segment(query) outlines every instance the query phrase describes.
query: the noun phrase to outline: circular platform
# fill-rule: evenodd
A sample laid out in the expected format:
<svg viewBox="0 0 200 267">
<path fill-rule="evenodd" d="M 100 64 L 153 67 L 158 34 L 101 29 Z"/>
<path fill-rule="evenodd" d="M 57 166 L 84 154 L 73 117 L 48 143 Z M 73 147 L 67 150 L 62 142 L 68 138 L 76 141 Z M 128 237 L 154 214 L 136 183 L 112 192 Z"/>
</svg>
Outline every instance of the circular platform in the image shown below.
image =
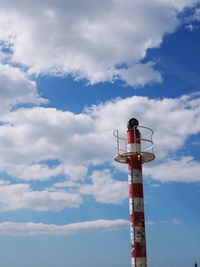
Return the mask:
<svg viewBox="0 0 200 267">
<path fill-rule="evenodd" d="M 142 152 L 138 153 L 132 152 L 124 152 L 126 153 L 119 154 L 114 157 L 114 160 L 120 163 L 122 163 L 127 164 L 128 162 L 128 158 L 130 158 L 132 156 L 136 155 L 140 155 L 142 158 L 142 163 L 146 163 L 151 161 L 155 159 L 155 155 L 153 153 L 147 152 Z"/>
</svg>

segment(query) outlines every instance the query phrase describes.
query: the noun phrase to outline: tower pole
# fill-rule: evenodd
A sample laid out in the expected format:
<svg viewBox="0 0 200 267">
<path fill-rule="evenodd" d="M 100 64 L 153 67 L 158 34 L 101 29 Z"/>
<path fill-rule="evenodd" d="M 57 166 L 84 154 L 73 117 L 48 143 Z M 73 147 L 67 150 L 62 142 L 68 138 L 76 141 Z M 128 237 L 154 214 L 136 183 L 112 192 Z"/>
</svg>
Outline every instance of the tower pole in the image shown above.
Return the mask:
<svg viewBox="0 0 200 267">
<path fill-rule="evenodd" d="M 128 159 L 128 169 L 129 191 L 129 198 L 130 220 L 130 224 L 131 246 L 131 257 L 132 267 L 147 267 L 146 250 L 145 226 L 144 211 L 143 191 L 142 172 L 142 157 L 140 153 L 141 149 L 140 147 L 141 139 L 140 131 L 135 127 L 132 129 L 128 129 L 127 134 L 127 152 L 130 152 L 130 155 Z"/>
<path fill-rule="evenodd" d="M 131 257 L 132 267 L 147 267 L 146 245 L 145 222 L 144 210 L 143 189 L 142 168 L 142 164 L 149 162 L 155 159 L 155 156 L 153 152 L 153 139 L 152 141 L 153 130 L 147 127 L 143 126 L 139 126 L 138 119 L 133 118 L 128 121 L 127 128 L 127 138 L 121 137 L 118 134 L 118 130 L 115 130 L 113 133 L 117 140 L 117 154 L 114 158 L 118 163 L 128 164 L 129 197 L 130 223 L 131 249 Z M 126 147 L 120 145 L 120 141 L 125 141 Z M 146 131 L 146 135 L 144 136 L 145 131 Z M 141 129 L 141 132 L 138 130 Z"/>
</svg>

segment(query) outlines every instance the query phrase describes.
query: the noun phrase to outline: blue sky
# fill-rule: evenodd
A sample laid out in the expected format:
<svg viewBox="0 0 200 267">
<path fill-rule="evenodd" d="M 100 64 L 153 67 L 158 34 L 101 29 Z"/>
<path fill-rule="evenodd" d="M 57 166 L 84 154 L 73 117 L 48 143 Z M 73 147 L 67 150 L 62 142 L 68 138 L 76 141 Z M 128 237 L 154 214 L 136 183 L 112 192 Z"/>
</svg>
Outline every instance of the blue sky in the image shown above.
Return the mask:
<svg viewBox="0 0 200 267">
<path fill-rule="evenodd" d="M 120 133 L 125 134 L 127 121 L 132 117 L 137 117 L 141 125 L 148 126 L 154 130 L 154 149 L 157 159 L 143 167 L 148 267 L 182 267 L 193 266 L 196 260 L 200 265 L 200 214 L 199 210 L 200 196 L 200 106 L 199 79 L 200 7 L 199 1 L 185 0 L 154 0 L 150 1 L 128 0 L 75 1 L 65 0 L 56 1 L 20 0 L 7 1 L 1 0 L 0 11 L 0 202 L 0 264 L 5 267 L 60 267 L 67 266 L 71 267 L 130 266 L 130 248 L 127 172 L 126 167 L 114 162 L 115 142 L 112 132 L 118 127 Z"/>
</svg>

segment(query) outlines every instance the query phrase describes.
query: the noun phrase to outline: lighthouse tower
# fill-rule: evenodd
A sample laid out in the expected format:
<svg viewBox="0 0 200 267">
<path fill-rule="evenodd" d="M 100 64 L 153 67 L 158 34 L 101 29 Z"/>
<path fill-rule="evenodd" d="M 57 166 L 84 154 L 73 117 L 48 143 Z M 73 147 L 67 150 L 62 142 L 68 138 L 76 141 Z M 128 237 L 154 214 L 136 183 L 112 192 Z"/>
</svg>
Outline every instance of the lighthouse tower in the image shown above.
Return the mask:
<svg viewBox="0 0 200 267">
<path fill-rule="evenodd" d="M 147 267 L 146 245 L 145 226 L 144 208 L 143 191 L 142 168 L 142 164 L 150 161 L 154 160 L 155 156 L 153 152 L 153 143 L 152 138 L 153 132 L 149 127 L 139 126 L 138 119 L 133 118 L 128 121 L 127 128 L 127 136 L 125 137 L 120 136 L 118 130 L 113 131 L 116 138 L 117 148 L 117 154 L 114 159 L 116 162 L 127 164 L 128 166 L 129 195 L 130 223 L 131 249 L 131 257 L 132 267 Z"/>
</svg>

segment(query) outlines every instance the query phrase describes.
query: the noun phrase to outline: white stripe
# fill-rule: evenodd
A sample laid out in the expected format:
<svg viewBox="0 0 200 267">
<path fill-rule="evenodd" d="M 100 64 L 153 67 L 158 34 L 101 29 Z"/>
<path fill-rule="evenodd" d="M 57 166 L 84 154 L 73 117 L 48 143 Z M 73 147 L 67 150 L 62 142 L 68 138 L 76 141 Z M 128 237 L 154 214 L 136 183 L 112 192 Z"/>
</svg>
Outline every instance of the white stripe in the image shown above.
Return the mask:
<svg viewBox="0 0 200 267">
<path fill-rule="evenodd" d="M 142 175 L 141 171 L 137 169 L 134 169 L 132 170 L 133 174 L 133 183 L 142 183 Z"/>
<path fill-rule="evenodd" d="M 127 152 L 141 152 L 141 144 L 137 143 L 130 143 L 132 144 L 127 144 Z"/>
<path fill-rule="evenodd" d="M 140 226 L 135 226 L 134 230 L 135 234 L 135 242 L 144 242 L 145 240 L 145 228 Z"/>
<path fill-rule="evenodd" d="M 130 185 L 132 182 L 131 175 L 131 171 L 129 171 L 128 174 L 128 181 Z"/>
<path fill-rule="evenodd" d="M 142 183 L 142 174 L 140 170 L 138 169 L 132 169 L 132 174 L 131 176 L 131 171 L 129 171 L 128 176 L 129 184 L 134 183 Z M 133 178 L 133 182 L 132 180 Z"/>
<path fill-rule="evenodd" d="M 129 207 L 130 215 L 134 214 L 133 213 L 133 203 L 132 198 L 129 198 Z"/>
<path fill-rule="evenodd" d="M 131 267 L 135 267 L 135 258 L 132 257 L 131 260 Z"/>
<path fill-rule="evenodd" d="M 134 243 L 134 231 L 132 226 L 130 227 L 130 231 L 131 243 L 135 244 Z"/>
<path fill-rule="evenodd" d="M 144 206 L 143 199 L 141 198 L 134 198 L 134 212 L 144 211 Z"/>
<path fill-rule="evenodd" d="M 147 265 L 146 258 L 142 257 L 144 258 L 136 258 L 136 263 L 135 267 L 147 267 Z"/>
<path fill-rule="evenodd" d="M 133 210 L 134 212 L 137 211 L 144 211 L 144 203 L 143 198 L 133 198 L 135 199 L 129 198 L 129 208 L 130 214 L 133 214 Z M 134 211 L 133 208 L 133 201 L 134 203 Z"/>
<path fill-rule="evenodd" d="M 137 212 L 144 211 L 144 207 L 143 198 L 134 198 L 134 200 L 131 198 L 129 198 L 129 208 L 130 214 L 133 214 L 133 201 L 134 203 L 134 212 Z"/>
</svg>

